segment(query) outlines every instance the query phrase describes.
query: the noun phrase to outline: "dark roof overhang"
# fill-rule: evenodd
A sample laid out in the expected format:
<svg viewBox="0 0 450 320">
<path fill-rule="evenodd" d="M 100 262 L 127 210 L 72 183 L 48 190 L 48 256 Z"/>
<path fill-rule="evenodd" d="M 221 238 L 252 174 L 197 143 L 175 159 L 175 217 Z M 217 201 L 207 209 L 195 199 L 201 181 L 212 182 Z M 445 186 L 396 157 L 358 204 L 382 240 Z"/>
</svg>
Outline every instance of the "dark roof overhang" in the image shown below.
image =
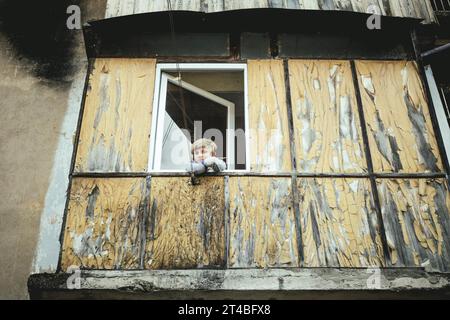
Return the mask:
<svg viewBox="0 0 450 320">
<path fill-rule="evenodd" d="M 148 47 L 156 35 L 170 34 L 171 30 L 170 15 L 172 15 L 174 29 L 176 34 L 227 34 L 231 37 L 244 33 L 265 33 L 273 35 L 284 34 L 298 34 L 319 36 L 324 35 L 326 40 L 333 36 L 360 39 L 367 39 L 367 44 L 382 43 L 386 39 L 392 42 L 401 41 L 409 41 L 410 30 L 421 23 L 420 19 L 381 16 L 381 30 L 369 30 L 366 25 L 369 14 L 341 11 L 307 10 L 279 9 L 267 8 L 265 9 L 249 9 L 208 13 L 187 11 L 166 11 L 125 16 L 100 20 L 91 21 L 84 26 L 85 39 L 88 57 L 106 56 L 110 57 L 127 56 L 144 57 L 153 56 Z M 205 38 L 204 42 L 210 41 L 210 38 Z M 211 46 L 215 43 L 204 44 Z"/>
</svg>

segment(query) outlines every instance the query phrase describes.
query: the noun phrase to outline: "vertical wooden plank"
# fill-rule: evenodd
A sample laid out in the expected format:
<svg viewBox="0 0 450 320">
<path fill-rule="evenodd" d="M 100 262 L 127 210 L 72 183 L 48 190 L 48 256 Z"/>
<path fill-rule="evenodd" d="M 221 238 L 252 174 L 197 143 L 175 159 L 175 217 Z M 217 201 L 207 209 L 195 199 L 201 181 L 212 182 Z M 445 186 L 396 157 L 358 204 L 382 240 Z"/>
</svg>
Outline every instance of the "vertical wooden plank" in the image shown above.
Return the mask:
<svg viewBox="0 0 450 320">
<path fill-rule="evenodd" d="M 201 0 L 179 0 L 175 2 L 175 6 L 171 6 L 175 9 L 173 10 L 179 10 L 196 11 L 200 11 L 201 9 Z"/>
<path fill-rule="evenodd" d="M 298 260 L 297 243 L 291 189 L 291 178 L 245 177 L 229 177 L 230 208 L 230 251 L 228 259 L 230 268 L 269 267 L 298 267 Z"/>
<path fill-rule="evenodd" d="M 406 267 L 412 267 L 427 266 L 444 271 L 450 270 L 450 194 L 445 179 L 397 179 L 393 180 L 381 179 L 377 183 L 381 201 L 383 218 L 393 266 Z"/>
<path fill-rule="evenodd" d="M 383 254 L 375 206 L 372 196 L 369 179 L 341 178 L 337 179 L 325 178 L 297 179 L 297 185 L 300 196 L 299 206 L 301 215 L 302 235 L 305 259 L 304 263 L 305 267 L 361 267 L 384 266 Z"/>
<path fill-rule="evenodd" d="M 306 60 L 289 60 L 291 96 L 296 150 L 297 170 L 301 172 L 328 173 L 336 172 L 341 173 L 368 172 L 365 157 L 360 124 L 351 69 L 348 61 Z"/>
<path fill-rule="evenodd" d="M 320 10 L 319 5 L 318 0 L 299 0 L 300 4 L 300 9 Z"/>
<path fill-rule="evenodd" d="M 133 10 L 134 14 L 146 13 L 149 12 L 149 8 L 150 2 L 147 0 L 135 0 L 134 2 L 134 6 Z"/>
<path fill-rule="evenodd" d="M 119 14 L 120 16 L 131 15 L 134 13 L 135 4 L 136 0 L 121 0 L 120 12 Z"/>
<path fill-rule="evenodd" d="M 203 0 L 203 7 L 202 11 L 207 12 L 217 12 L 225 10 L 224 7 L 224 1 L 220 0 Z"/>
<path fill-rule="evenodd" d="M 121 0 L 107 0 L 105 15 L 105 18 L 111 18 L 119 16 L 120 12 L 120 8 Z"/>
<path fill-rule="evenodd" d="M 192 11 L 200 11 L 202 7 L 203 0 L 171 0 L 170 3 L 171 10 Z M 133 0 L 136 2 L 146 2 L 146 8 L 147 12 L 165 11 L 169 10 L 169 4 L 167 0 L 155 0 L 151 1 L 147 0 Z M 142 9 L 144 9 L 144 4 L 142 3 L 138 6 L 141 10 L 138 12 L 142 13 Z M 210 0 L 207 2 L 217 2 L 217 0 Z M 125 0 L 120 0 L 123 1 Z"/>
<path fill-rule="evenodd" d="M 148 12 L 167 11 L 168 9 L 168 4 L 167 0 L 155 0 L 153 1 L 148 1 Z M 124 0 L 120 0 L 122 1 Z M 172 1 L 174 0 L 170 0 Z"/>
<path fill-rule="evenodd" d="M 140 227 L 145 207 L 145 195 L 146 187 L 145 178 L 74 178 L 72 184 L 63 243 L 61 266 L 63 271 L 73 265 L 83 268 L 94 269 L 137 269 L 139 265 L 139 260 L 141 248 L 141 232 Z"/>
<path fill-rule="evenodd" d="M 425 20 L 427 23 L 436 22 L 437 22 L 433 7 L 432 6 L 431 1 L 424 1 L 416 0 L 416 3 L 420 6 L 421 3 L 422 5 L 421 7 L 424 13 Z"/>
<path fill-rule="evenodd" d="M 268 5 L 267 6 L 267 7 L 272 8 L 294 9 L 301 9 L 300 4 L 301 1 L 297 0 L 267 0 Z"/>
<path fill-rule="evenodd" d="M 374 6 L 380 10 L 379 12 L 383 15 L 386 15 L 386 7 L 383 3 L 382 0 L 351 0 L 353 11 L 358 12 L 364 13 L 368 13 L 368 9 L 370 6 Z"/>
<path fill-rule="evenodd" d="M 268 1 L 266 0 L 248 0 L 244 1 L 240 0 L 227 0 L 225 1 L 224 2 L 225 10 L 237 10 L 241 9 L 260 8 L 267 8 L 268 6 Z"/>
<path fill-rule="evenodd" d="M 410 61 L 357 61 L 356 65 L 360 87 L 373 163 L 375 172 L 403 172 L 407 173 L 442 172 L 442 164 L 434 131 L 430 117 L 428 106 L 415 63 Z"/>
<path fill-rule="evenodd" d="M 352 11 L 353 9 L 353 7 L 352 0 L 334 0 L 335 6 L 337 9 L 345 11 Z"/>
<path fill-rule="evenodd" d="M 152 177 L 149 220 L 147 222 L 147 241 L 145 263 L 145 269 L 167 269 L 213 267 L 225 267 L 225 253 L 224 216 L 225 206 L 224 177 L 200 177 L 200 185 L 190 185 L 190 178 Z"/>
<path fill-rule="evenodd" d="M 249 108 L 249 126 L 250 162 L 250 170 L 258 172 L 291 172 L 292 168 L 290 157 L 289 129 L 288 125 L 284 76 L 284 70 L 282 61 L 274 60 L 248 60 L 248 86 Z"/>
<path fill-rule="evenodd" d="M 149 142 L 156 59 L 96 59 L 94 69 L 89 81 L 89 87 L 86 99 L 75 166 L 75 172 L 138 172 L 147 170 Z"/>
<path fill-rule="evenodd" d="M 410 5 L 409 0 L 403 1 L 393 0 L 389 0 L 389 5 L 393 16 L 409 16 L 411 13 L 409 9 Z M 426 1 L 418 0 L 423 3 Z"/>
<path fill-rule="evenodd" d="M 416 0 L 405 0 L 401 1 L 395 0 L 389 0 L 389 6 L 391 9 L 393 16 L 410 17 L 422 18 L 428 23 L 435 21 L 435 16 L 430 1 Z"/>
</svg>

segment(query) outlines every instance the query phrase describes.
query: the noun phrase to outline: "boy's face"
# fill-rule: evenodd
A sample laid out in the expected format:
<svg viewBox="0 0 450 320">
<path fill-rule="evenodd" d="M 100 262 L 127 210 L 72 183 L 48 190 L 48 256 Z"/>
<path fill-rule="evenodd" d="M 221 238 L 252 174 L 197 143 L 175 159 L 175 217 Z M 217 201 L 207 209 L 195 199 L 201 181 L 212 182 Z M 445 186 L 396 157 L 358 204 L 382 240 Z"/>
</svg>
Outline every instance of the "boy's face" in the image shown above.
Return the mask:
<svg viewBox="0 0 450 320">
<path fill-rule="evenodd" d="M 194 150 L 194 161 L 197 162 L 201 162 L 201 161 L 206 159 L 209 157 L 213 156 L 210 149 L 206 147 L 199 147 Z"/>
</svg>

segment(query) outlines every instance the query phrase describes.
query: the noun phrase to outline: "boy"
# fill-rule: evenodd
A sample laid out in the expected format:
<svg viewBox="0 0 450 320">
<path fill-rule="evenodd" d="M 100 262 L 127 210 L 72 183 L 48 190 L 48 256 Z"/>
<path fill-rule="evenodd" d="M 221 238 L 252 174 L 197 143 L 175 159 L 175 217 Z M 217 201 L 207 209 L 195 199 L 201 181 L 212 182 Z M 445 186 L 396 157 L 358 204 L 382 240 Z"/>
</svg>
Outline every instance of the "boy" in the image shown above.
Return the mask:
<svg viewBox="0 0 450 320">
<path fill-rule="evenodd" d="M 198 139 L 192 144 L 191 151 L 193 155 L 193 161 L 190 167 L 186 170 L 194 172 L 195 175 L 202 174 L 206 172 L 219 172 L 225 170 L 226 166 L 225 162 L 220 159 L 215 157 L 217 149 L 217 145 L 213 141 L 209 139 Z"/>
</svg>

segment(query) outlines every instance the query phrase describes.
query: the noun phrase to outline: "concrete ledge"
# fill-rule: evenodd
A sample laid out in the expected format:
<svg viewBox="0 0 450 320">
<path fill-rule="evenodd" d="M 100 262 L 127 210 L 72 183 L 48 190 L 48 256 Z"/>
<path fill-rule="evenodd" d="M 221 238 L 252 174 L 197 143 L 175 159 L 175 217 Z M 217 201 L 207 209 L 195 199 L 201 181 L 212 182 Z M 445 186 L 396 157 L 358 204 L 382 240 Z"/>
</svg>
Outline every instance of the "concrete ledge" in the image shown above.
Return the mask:
<svg viewBox="0 0 450 320">
<path fill-rule="evenodd" d="M 430 272 L 420 268 L 359 269 L 311 268 L 299 269 L 238 269 L 216 270 L 178 270 L 136 271 L 92 271 L 82 270 L 77 273 L 35 274 L 30 276 L 27 282 L 31 299 L 182 299 L 356 299 L 450 299 L 450 274 Z M 78 287 L 70 290 L 67 284 Z"/>
</svg>

